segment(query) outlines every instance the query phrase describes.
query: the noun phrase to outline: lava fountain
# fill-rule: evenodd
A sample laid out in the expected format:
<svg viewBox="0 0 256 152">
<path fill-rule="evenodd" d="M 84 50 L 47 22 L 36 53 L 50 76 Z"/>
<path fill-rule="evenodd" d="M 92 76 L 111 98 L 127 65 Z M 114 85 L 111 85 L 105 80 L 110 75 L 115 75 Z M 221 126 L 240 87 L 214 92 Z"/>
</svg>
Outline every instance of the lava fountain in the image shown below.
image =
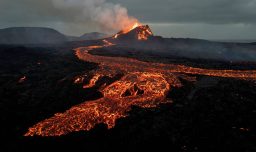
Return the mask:
<svg viewBox="0 0 256 152">
<path fill-rule="evenodd" d="M 148 36 L 152 36 L 153 34 L 149 27 L 137 24 L 136 24 L 127 30 L 123 30 L 111 38 L 103 40 L 101 40 L 103 45 L 82 47 L 75 49 L 75 53 L 78 59 L 99 64 L 99 69 L 91 72 L 93 76 L 87 85 L 84 83 L 84 76 L 78 76 L 74 81 L 74 83 L 83 83 L 84 85 L 83 89 L 94 87 L 101 78 L 105 76 L 110 77 L 115 77 L 116 75 L 121 73 L 123 76 L 118 80 L 109 85 L 105 84 L 102 85 L 99 90 L 103 95 L 103 97 L 97 100 L 91 101 L 87 101 L 81 104 L 75 106 L 63 113 L 58 113 L 48 119 L 42 121 L 31 127 L 25 135 L 26 136 L 58 136 L 65 135 L 72 132 L 83 131 L 88 131 L 95 127 L 95 125 L 102 123 L 106 124 L 109 128 L 113 128 L 117 119 L 124 117 L 126 117 L 132 106 L 137 106 L 143 108 L 150 108 L 158 106 L 160 104 L 168 103 L 166 96 L 172 87 L 181 87 L 182 85 L 179 79 L 182 78 L 191 81 L 195 81 L 196 77 L 184 75 L 185 74 L 203 75 L 221 77 L 228 77 L 249 80 L 256 80 L 256 71 L 223 70 L 216 70 L 196 68 L 180 65 L 167 64 L 143 62 L 135 59 L 120 57 L 112 57 L 93 55 L 89 53 L 91 50 L 98 49 L 115 45 L 109 40 L 118 38 L 124 35 L 128 34 L 132 31 L 136 33 L 137 40 L 147 40 Z"/>
</svg>

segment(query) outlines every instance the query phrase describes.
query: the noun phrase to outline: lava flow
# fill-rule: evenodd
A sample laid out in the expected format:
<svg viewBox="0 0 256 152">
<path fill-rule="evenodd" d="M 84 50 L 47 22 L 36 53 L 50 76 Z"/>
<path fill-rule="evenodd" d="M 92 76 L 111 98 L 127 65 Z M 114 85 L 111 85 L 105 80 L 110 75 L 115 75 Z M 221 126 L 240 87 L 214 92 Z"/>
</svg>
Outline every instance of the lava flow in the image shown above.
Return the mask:
<svg viewBox="0 0 256 152">
<path fill-rule="evenodd" d="M 75 106 L 63 113 L 58 113 L 48 119 L 44 120 L 33 126 L 29 129 L 25 136 L 32 136 L 36 135 L 43 136 L 58 136 L 65 135 L 72 132 L 79 131 L 88 131 L 98 124 L 103 123 L 107 125 L 110 128 L 114 127 L 117 119 L 127 116 L 127 112 L 130 111 L 132 106 L 136 106 L 144 108 L 148 108 L 155 107 L 163 103 L 167 103 L 166 96 L 172 87 L 178 87 L 183 86 L 179 80 L 181 77 L 190 81 L 195 81 L 195 77 L 183 75 L 186 74 L 203 75 L 221 77 L 227 77 L 250 80 L 256 80 L 256 71 L 223 70 L 217 70 L 194 68 L 181 65 L 177 65 L 156 63 L 150 63 L 128 58 L 120 57 L 110 57 L 94 55 L 90 54 L 89 51 L 115 45 L 107 40 L 102 40 L 103 45 L 95 46 L 82 47 L 75 49 L 76 56 L 81 60 L 98 63 L 100 67 L 98 70 L 92 71 L 93 76 L 92 77 L 88 84 L 83 84 L 85 89 L 94 87 L 101 78 L 105 76 L 112 78 L 121 73 L 123 76 L 118 80 L 109 85 L 105 84 L 102 85 L 99 90 L 103 95 L 103 97 L 97 100 L 91 101 L 87 101 L 81 104 Z M 143 28 L 147 26 L 136 27 L 144 30 L 136 34 L 140 35 L 141 40 L 146 40 L 147 36 L 153 33 L 147 28 Z M 75 79 L 74 83 L 84 83 L 84 76 L 80 76 Z M 125 33 L 119 33 L 117 36 Z"/>
</svg>

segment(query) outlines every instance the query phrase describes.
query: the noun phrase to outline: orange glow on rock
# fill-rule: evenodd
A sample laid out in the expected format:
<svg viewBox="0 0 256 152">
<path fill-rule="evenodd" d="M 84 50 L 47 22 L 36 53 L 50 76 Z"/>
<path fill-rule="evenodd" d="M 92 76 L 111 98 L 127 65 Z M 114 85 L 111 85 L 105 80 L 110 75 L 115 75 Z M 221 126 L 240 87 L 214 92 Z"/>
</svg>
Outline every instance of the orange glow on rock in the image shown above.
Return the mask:
<svg viewBox="0 0 256 152">
<path fill-rule="evenodd" d="M 123 30 L 123 34 L 125 34 L 136 28 L 141 25 L 140 23 L 136 22 L 137 23 L 133 23 L 135 24 L 130 27 L 128 27 L 128 28 Z"/>
<path fill-rule="evenodd" d="M 138 40 L 147 40 L 149 36 L 153 35 L 152 31 L 150 30 L 151 29 L 147 27 L 149 26 L 141 26 L 137 28 L 141 29 L 139 30 L 138 31 Z"/>
<path fill-rule="evenodd" d="M 129 27 L 125 29 L 124 29 L 118 33 L 114 35 L 114 37 L 115 39 L 119 37 L 119 35 L 125 34 L 131 31 L 141 25 L 141 24 L 137 22 L 135 23 Z"/>
</svg>

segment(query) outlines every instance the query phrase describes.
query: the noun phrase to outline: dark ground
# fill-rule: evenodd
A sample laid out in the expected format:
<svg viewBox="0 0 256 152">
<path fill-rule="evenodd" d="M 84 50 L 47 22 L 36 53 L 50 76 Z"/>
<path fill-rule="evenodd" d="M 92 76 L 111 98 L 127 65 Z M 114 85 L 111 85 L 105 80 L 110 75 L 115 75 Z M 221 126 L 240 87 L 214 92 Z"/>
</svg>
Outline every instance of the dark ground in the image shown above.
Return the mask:
<svg viewBox="0 0 256 152">
<path fill-rule="evenodd" d="M 159 63 L 159 62 L 167 64 L 180 64 L 195 67 L 201 68 L 222 69 L 230 69 L 245 70 L 249 70 L 256 69 L 256 63 L 254 62 L 247 62 L 243 61 L 237 62 L 229 62 L 221 60 L 217 61 L 217 60 L 201 58 L 202 59 L 197 59 L 182 57 L 175 56 L 171 55 L 168 51 L 164 52 L 164 51 L 160 52 L 159 50 L 151 50 L 135 49 L 134 47 L 112 46 L 108 47 L 97 49 L 90 51 L 91 54 L 107 56 L 118 57 L 125 57 L 134 58 L 142 61 L 149 62 L 154 62 Z"/>
<path fill-rule="evenodd" d="M 45 48 L 35 47 L 1 46 L 0 49 L 0 98 L 0 119 L 1 123 L 0 127 L 1 145 L 1 151 L 43 151 L 55 149 L 59 151 L 64 150 L 70 150 L 85 151 L 92 148 L 97 149 L 114 147 L 120 150 L 118 147 L 122 146 L 124 150 L 137 146 L 142 146 L 146 148 L 159 148 L 158 150 L 164 147 L 171 151 L 219 152 L 220 151 L 234 151 L 245 152 L 256 151 L 256 83 L 254 82 L 224 78 L 218 78 L 202 76 L 198 76 L 198 82 L 193 83 L 183 80 L 184 87 L 178 88 L 173 88 L 168 97 L 173 103 L 162 105 L 158 108 L 150 109 L 141 109 L 136 107 L 130 112 L 130 116 L 123 119 L 118 120 L 115 128 L 108 130 L 104 124 L 99 125 L 89 132 L 80 132 L 61 137 L 44 138 L 36 137 L 22 137 L 28 128 L 41 120 L 48 118 L 54 114 L 68 109 L 72 106 L 87 100 L 91 100 L 102 96 L 95 89 L 83 90 L 81 85 L 72 84 L 74 77 L 83 73 L 87 73 L 91 70 L 97 68 L 97 64 L 87 63 L 77 60 L 70 48 L 66 48 L 58 46 L 50 46 Z M 18 84 L 18 80 L 24 75 L 28 78 L 23 82 Z"/>
</svg>

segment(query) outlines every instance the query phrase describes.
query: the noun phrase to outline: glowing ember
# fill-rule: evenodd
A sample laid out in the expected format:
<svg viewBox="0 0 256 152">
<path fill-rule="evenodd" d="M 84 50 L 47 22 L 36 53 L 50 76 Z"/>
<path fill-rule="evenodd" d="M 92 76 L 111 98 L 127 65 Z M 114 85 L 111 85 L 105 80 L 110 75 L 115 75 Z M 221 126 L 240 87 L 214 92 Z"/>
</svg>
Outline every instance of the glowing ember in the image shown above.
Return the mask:
<svg viewBox="0 0 256 152">
<path fill-rule="evenodd" d="M 102 75 L 98 74 L 96 74 L 90 81 L 88 85 L 84 85 L 83 87 L 84 89 L 93 87 Z"/>
<path fill-rule="evenodd" d="M 20 78 L 18 82 L 18 83 L 22 83 L 26 80 L 26 76 L 24 76 Z"/>
<path fill-rule="evenodd" d="M 84 77 L 78 76 L 80 77 L 77 77 L 74 81 L 75 84 L 79 84 L 83 82 L 84 81 Z"/>
<path fill-rule="evenodd" d="M 104 39 L 103 41 L 104 45 L 105 46 L 107 46 L 105 47 L 116 45 Z"/>
<path fill-rule="evenodd" d="M 109 85 L 103 85 L 100 90 L 103 94 L 103 98 L 97 100 L 85 102 L 79 105 L 75 106 L 63 113 L 59 113 L 50 118 L 38 123 L 29 129 L 25 136 L 32 136 L 36 135 L 43 136 L 56 136 L 65 135 L 71 132 L 80 131 L 87 131 L 91 129 L 96 125 L 100 123 L 107 124 L 108 128 L 111 128 L 115 126 L 115 121 L 119 118 L 127 116 L 127 112 L 131 110 L 131 106 L 135 105 L 144 108 L 155 107 L 162 103 L 167 103 L 166 96 L 172 86 L 178 87 L 183 86 L 179 80 L 179 76 L 187 80 L 194 81 L 194 77 L 185 76 L 184 74 L 193 74 L 213 76 L 224 77 L 229 77 L 250 80 L 256 80 L 256 71 L 224 70 L 217 70 L 194 68 L 181 65 L 142 62 L 134 59 L 119 57 L 110 57 L 93 55 L 89 54 L 89 51 L 97 48 L 107 47 L 113 45 L 113 44 L 105 40 L 103 46 L 92 46 L 77 48 L 75 51 L 77 57 L 81 60 L 98 63 L 101 69 L 94 71 L 94 75 L 88 85 L 84 85 L 84 88 L 94 87 L 99 79 L 104 76 L 111 76 L 121 72 L 125 75 L 121 79 Z"/>
<path fill-rule="evenodd" d="M 250 129 L 246 128 L 240 128 L 241 131 L 250 131 Z"/>
</svg>

